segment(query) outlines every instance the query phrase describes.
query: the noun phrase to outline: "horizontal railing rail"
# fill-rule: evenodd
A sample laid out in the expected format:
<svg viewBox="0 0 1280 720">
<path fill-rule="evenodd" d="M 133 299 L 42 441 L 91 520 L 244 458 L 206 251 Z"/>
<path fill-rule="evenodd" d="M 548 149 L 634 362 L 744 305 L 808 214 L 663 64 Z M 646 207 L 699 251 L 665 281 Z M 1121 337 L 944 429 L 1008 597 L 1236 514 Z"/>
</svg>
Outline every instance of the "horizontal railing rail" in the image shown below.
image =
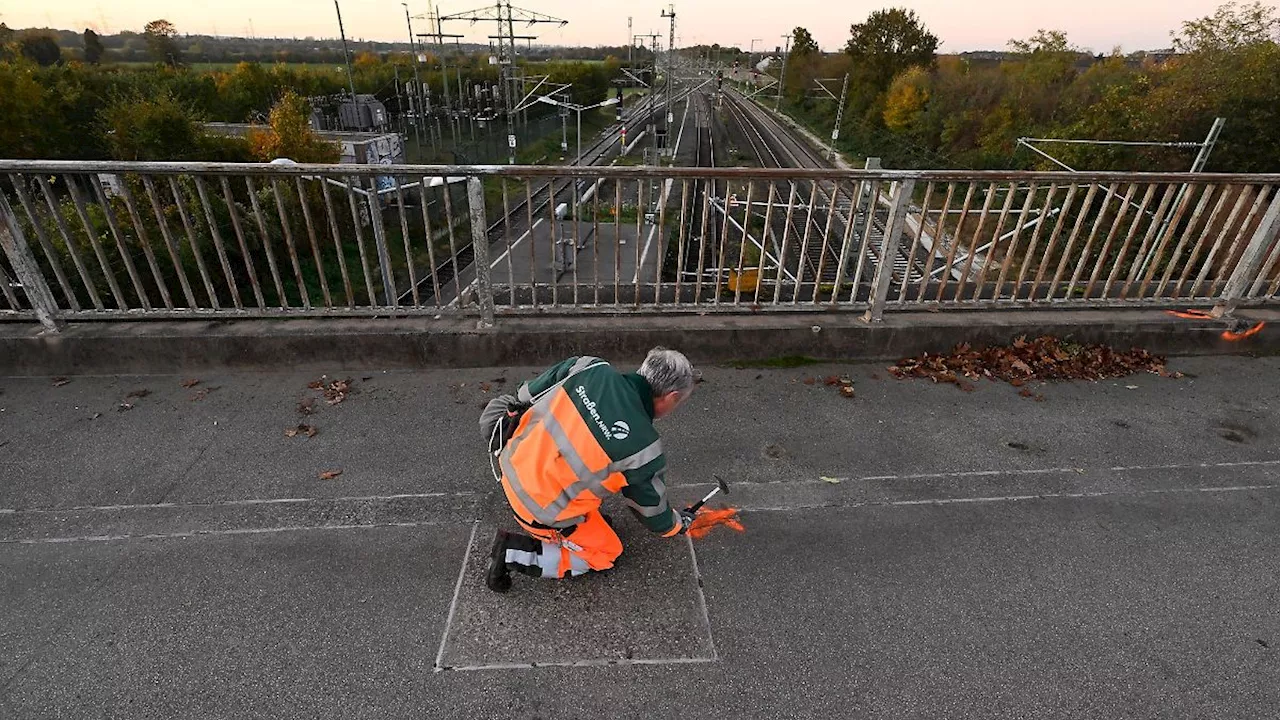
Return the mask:
<svg viewBox="0 0 1280 720">
<path fill-rule="evenodd" d="M 484 324 L 515 314 L 851 311 L 874 321 L 891 311 L 1059 307 L 1214 307 L 1220 313 L 1277 301 L 1280 284 L 1280 175 L 640 167 L 422 166 L 89 162 L 0 160 L 0 318 L 38 320 L 54 331 L 62 321 L 160 318 L 469 316 Z"/>
</svg>

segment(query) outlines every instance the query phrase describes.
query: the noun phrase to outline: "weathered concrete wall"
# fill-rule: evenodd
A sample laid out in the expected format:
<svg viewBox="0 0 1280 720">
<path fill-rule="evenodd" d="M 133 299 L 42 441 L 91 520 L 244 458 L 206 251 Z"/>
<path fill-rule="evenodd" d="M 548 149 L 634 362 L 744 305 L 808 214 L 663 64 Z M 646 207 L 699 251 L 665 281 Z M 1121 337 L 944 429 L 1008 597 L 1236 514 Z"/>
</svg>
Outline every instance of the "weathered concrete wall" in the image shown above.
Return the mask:
<svg viewBox="0 0 1280 720">
<path fill-rule="evenodd" d="M 882 323 L 870 325 L 849 314 L 797 314 L 739 317 L 709 315 L 653 317 L 504 318 L 494 330 L 476 330 L 472 319 L 370 320 L 359 319 L 153 322 L 72 324 L 60 335 L 41 334 L 37 325 L 0 324 L 0 374 L 160 373 L 212 368 L 253 369 L 375 367 L 469 367 L 541 364 L 588 352 L 614 359 L 637 359 L 655 344 L 684 350 L 695 362 L 756 361 L 795 355 L 819 358 L 871 360 L 893 359 L 926 351 L 944 351 L 963 341 L 976 345 L 1007 342 L 1020 335 L 1052 334 L 1084 343 L 1104 343 L 1123 348 L 1138 346 L 1163 355 L 1269 353 L 1280 351 L 1280 311 L 1245 310 L 1229 321 L 1185 320 L 1161 311 L 1085 311 L 892 314 Z M 1222 337 L 1224 330 L 1248 328 L 1261 321 L 1272 324 L 1243 341 L 1231 342 Z"/>
</svg>

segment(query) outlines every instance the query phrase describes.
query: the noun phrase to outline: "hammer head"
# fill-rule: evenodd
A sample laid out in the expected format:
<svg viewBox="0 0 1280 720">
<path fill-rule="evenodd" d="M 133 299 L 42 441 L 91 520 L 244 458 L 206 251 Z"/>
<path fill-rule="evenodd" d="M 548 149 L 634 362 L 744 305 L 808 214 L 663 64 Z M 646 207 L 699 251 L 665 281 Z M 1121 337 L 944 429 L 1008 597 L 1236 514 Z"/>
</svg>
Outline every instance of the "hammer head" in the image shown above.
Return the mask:
<svg viewBox="0 0 1280 720">
<path fill-rule="evenodd" d="M 718 484 L 720 491 L 725 494 L 729 494 L 730 491 L 726 481 L 721 478 L 717 475 L 713 475 Z"/>
</svg>

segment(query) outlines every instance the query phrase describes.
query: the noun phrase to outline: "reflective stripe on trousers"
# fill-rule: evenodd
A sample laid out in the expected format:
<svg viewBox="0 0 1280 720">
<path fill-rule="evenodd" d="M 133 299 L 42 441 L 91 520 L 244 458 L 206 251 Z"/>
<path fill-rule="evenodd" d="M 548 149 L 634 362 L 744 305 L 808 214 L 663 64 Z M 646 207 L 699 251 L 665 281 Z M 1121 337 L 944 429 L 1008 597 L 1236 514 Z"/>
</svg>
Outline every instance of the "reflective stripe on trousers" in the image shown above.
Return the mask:
<svg viewBox="0 0 1280 720">
<path fill-rule="evenodd" d="M 611 568 L 623 549 L 618 537 L 599 512 L 590 512 L 569 538 L 564 538 L 557 531 L 539 529 L 525 526 L 525 530 L 543 544 L 537 552 L 510 548 L 506 550 L 506 563 L 520 567 L 527 574 L 537 574 L 549 578 L 561 578 L 567 575 L 576 576 L 594 570 L 598 571 Z M 536 567 L 541 572 L 535 573 L 528 572 Z"/>
</svg>

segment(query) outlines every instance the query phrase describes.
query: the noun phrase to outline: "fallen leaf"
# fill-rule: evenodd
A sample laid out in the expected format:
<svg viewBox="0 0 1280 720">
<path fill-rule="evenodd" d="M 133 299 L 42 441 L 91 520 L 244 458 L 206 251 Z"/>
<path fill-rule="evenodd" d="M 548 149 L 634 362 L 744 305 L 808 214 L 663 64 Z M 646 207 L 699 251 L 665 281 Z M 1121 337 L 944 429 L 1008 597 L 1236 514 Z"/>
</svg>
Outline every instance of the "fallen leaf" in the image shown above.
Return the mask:
<svg viewBox="0 0 1280 720">
<path fill-rule="evenodd" d="M 328 471 L 324 471 L 319 474 L 319 479 L 324 480 L 331 480 L 336 478 L 341 475 L 342 475 L 343 471 L 341 470 L 330 470 Z"/>
<path fill-rule="evenodd" d="M 134 405 L 127 402 L 123 402 L 118 405 L 117 410 L 120 412 L 124 412 L 133 409 Z"/>
<path fill-rule="evenodd" d="M 289 428 L 284 431 L 285 436 L 290 438 L 295 437 L 301 434 L 309 438 L 315 436 L 319 431 L 313 426 L 305 424 L 300 424 L 294 427 Z"/>
<path fill-rule="evenodd" d="M 147 389 L 139 389 L 131 392 L 126 395 L 126 398 L 143 398 L 149 396 L 151 393 L 151 391 Z"/>
<path fill-rule="evenodd" d="M 197 379 L 189 379 L 182 381 L 181 386 L 185 388 L 190 388 L 194 387 L 199 384 L 200 384 L 201 380 Z"/>
<path fill-rule="evenodd" d="M 483 392 L 487 393 L 491 391 L 491 384 L 485 382 L 480 383 L 480 388 Z"/>
<path fill-rule="evenodd" d="M 52 387 L 59 387 L 67 385 L 72 381 L 67 378 L 63 377 L 54 377 L 52 383 Z"/>
<path fill-rule="evenodd" d="M 826 483 L 833 484 L 840 484 L 843 480 L 839 478 L 825 476 L 821 476 L 820 480 Z"/>
<path fill-rule="evenodd" d="M 803 381 L 804 385 L 809 385 L 811 386 L 816 384 L 818 378 L 810 377 L 806 377 Z"/>
<path fill-rule="evenodd" d="M 853 387 L 849 386 L 843 386 L 840 390 L 843 397 L 851 399 L 855 397 L 855 392 Z"/>
<path fill-rule="evenodd" d="M 301 415 L 309 415 L 313 413 L 315 400 L 314 398 L 307 398 L 300 402 L 297 407 L 297 412 Z"/>
</svg>

